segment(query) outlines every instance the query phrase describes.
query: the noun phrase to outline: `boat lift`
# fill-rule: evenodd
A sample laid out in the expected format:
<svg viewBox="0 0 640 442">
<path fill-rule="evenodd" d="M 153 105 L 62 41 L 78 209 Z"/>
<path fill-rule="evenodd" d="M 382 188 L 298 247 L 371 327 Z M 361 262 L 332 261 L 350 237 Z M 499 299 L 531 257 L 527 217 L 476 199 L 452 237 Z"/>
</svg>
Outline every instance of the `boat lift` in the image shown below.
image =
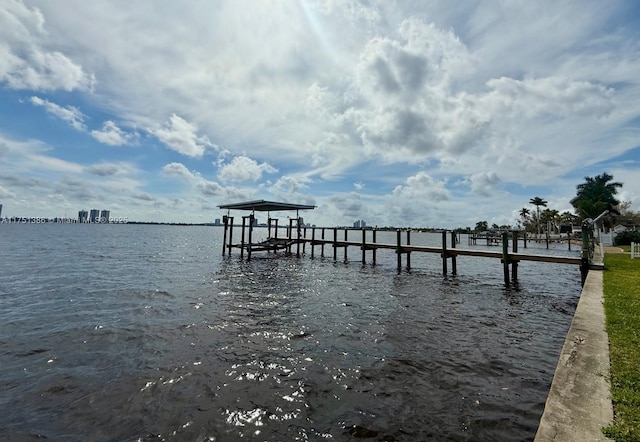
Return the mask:
<svg viewBox="0 0 640 442">
<path fill-rule="evenodd" d="M 223 218 L 224 230 L 222 256 L 228 251 L 230 256 L 232 248 L 240 248 L 240 257 L 243 257 L 245 249 L 250 260 L 252 252 L 286 250 L 290 253 L 292 245 L 300 244 L 302 223 L 299 214 L 299 210 L 313 210 L 316 206 L 312 205 L 294 204 L 282 202 L 276 202 L 261 200 L 221 205 L 217 206 L 228 211 Z M 252 236 L 256 211 L 268 213 L 268 236 L 266 240 L 256 243 L 252 242 Z M 269 217 L 271 211 L 292 211 L 296 210 L 296 217 L 290 219 L 286 237 L 278 238 L 278 219 Z M 233 244 L 233 235 L 234 217 L 229 215 L 231 210 L 240 210 L 251 211 L 249 215 L 242 217 L 241 243 Z M 298 235 L 293 235 L 294 222 Z M 245 234 L 248 229 L 248 237 L 245 243 Z"/>
</svg>

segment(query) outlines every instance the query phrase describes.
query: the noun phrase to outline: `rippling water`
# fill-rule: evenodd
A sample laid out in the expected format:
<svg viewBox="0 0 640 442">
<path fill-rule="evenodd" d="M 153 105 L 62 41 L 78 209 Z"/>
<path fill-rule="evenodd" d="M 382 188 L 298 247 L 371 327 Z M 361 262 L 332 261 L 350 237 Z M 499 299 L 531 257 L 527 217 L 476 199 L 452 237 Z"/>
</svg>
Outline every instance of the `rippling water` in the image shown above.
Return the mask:
<svg viewBox="0 0 640 442">
<path fill-rule="evenodd" d="M 357 440 L 398 441 L 412 440 L 517 441 L 533 439 L 562 344 L 580 293 L 579 268 L 565 265 L 521 262 L 518 287 L 504 288 L 500 260 L 458 257 L 458 277 L 442 277 L 439 256 L 413 253 L 411 271 L 397 272 L 394 252 L 378 251 L 378 266 L 362 265 L 358 249 L 349 249 L 350 263 L 334 262 L 332 253 L 314 258 L 267 254 L 255 254 L 250 262 L 221 256 L 221 228 L 121 225 L 0 225 L 0 440 L 110 441 Z M 440 236 L 413 233 L 412 244 L 437 244 Z M 396 235 L 379 232 L 378 241 L 394 242 Z M 567 254 L 563 245 L 551 253 Z M 544 253 L 532 244 L 527 251 Z"/>
</svg>

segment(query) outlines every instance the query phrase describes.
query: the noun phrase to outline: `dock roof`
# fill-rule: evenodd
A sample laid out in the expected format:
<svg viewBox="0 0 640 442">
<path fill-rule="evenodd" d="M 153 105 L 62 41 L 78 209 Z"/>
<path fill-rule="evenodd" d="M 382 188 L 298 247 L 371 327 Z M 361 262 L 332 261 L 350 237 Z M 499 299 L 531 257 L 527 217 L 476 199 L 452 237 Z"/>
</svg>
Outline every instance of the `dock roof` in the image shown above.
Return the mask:
<svg viewBox="0 0 640 442">
<path fill-rule="evenodd" d="M 219 205 L 219 209 L 260 211 L 271 211 L 302 210 L 312 210 L 317 206 L 311 205 L 294 204 L 283 202 L 276 202 L 261 200 L 251 201 L 238 203 Z"/>
</svg>

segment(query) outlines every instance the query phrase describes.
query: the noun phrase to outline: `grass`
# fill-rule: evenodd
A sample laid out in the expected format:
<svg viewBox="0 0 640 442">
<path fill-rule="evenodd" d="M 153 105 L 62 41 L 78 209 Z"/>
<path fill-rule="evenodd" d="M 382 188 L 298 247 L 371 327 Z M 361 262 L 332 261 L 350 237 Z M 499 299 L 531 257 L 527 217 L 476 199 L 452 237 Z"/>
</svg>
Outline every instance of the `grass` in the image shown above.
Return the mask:
<svg viewBox="0 0 640 442">
<path fill-rule="evenodd" d="M 610 352 L 611 395 L 614 407 L 614 422 L 603 430 L 604 434 L 617 442 L 640 441 L 640 259 L 631 260 L 629 254 L 606 254 L 604 261 L 605 266 L 604 281 L 604 305 L 606 316 L 606 328 L 609 336 Z"/>
</svg>

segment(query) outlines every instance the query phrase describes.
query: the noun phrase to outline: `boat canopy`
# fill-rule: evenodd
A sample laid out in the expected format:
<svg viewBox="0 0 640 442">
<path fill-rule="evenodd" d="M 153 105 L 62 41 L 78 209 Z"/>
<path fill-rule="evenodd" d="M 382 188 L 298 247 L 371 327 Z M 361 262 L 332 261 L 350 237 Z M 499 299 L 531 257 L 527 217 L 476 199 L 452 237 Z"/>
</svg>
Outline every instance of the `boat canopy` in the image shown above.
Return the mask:
<svg viewBox="0 0 640 442">
<path fill-rule="evenodd" d="M 261 200 L 256 200 L 252 201 L 238 203 L 219 205 L 219 209 L 238 210 L 261 211 L 271 211 L 302 210 L 313 210 L 316 206 L 312 205 L 294 204 L 283 202 L 276 202 Z"/>
</svg>

